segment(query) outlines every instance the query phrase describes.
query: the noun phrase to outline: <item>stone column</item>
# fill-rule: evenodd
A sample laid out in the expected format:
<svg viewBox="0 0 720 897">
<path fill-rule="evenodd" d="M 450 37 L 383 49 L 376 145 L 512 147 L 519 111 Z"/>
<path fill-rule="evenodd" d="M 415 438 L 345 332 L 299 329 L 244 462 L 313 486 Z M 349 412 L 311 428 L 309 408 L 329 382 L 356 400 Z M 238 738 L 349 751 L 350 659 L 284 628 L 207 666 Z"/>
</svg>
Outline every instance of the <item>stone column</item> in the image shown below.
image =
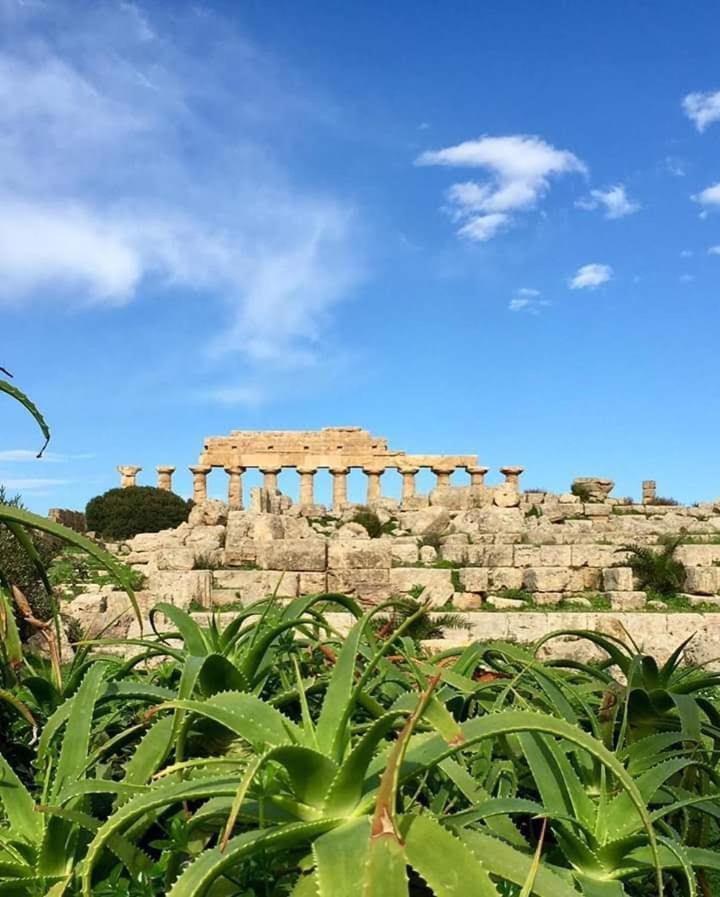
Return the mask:
<svg viewBox="0 0 720 897">
<path fill-rule="evenodd" d="M 242 475 L 246 469 L 238 465 L 224 467 L 228 477 L 228 504 L 231 509 L 238 510 L 243 509 Z"/>
<path fill-rule="evenodd" d="M 500 472 L 505 476 L 505 485 L 514 490 L 519 492 L 519 479 L 524 470 L 522 467 L 510 466 L 500 468 Z"/>
<path fill-rule="evenodd" d="M 166 491 L 172 491 L 172 476 L 176 469 L 174 466 L 157 466 L 156 469 L 158 477 L 157 480 L 157 488 Z"/>
<path fill-rule="evenodd" d="M 657 499 L 657 488 L 656 481 L 652 480 L 646 480 L 642 482 L 642 504 L 651 504 Z"/>
<path fill-rule="evenodd" d="M 485 475 L 489 472 L 489 467 L 477 466 L 473 466 L 471 467 L 467 467 L 468 474 L 470 474 L 471 486 L 484 487 L 485 485 Z"/>
<path fill-rule="evenodd" d="M 120 484 L 121 488 L 135 487 L 137 485 L 136 480 L 137 474 L 143 469 L 139 466 L 125 465 L 120 465 L 116 468 L 121 475 L 121 480 Z"/>
<path fill-rule="evenodd" d="M 317 468 L 312 468 L 298 467 L 297 471 L 300 477 L 299 502 L 301 506 L 309 506 L 314 504 L 314 476 L 317 472 Z"/>
<path fill-rule="evenodd" d="M 196 504 L 207 500 L 207 476 L 212 468 L 208 465 L 197 465 L 195 466 L 190 466 L 189 469 L 193 475 L 193 500 Z"/>
<path fill-rule="evenodd" d="M 280 467 L 275 467 L 269 468 L 260 468 L 260 470 L 263 475 L 263 488 L 272 494 L 278 490 L 278 476 L 282 468 Z"/>
<path fill-rule="evenodd" d="M 416 493 L 416 486 L 415 477 L 419 470 L 419 467 L 412 467 L 407 466 L 400 468 L 400 470 L 402 477 L 402 492 L 401 499 L 403 502 L 414 497 Z"/>
<path fill-rule="evenodd" d="M 337 511 L 342 510 L 343 506 L 347 503 L 347 477 L 349 470 L 347 467 L 330 468 L 330 472 L 333 477 L 332 492 L 332 500 L 333 510 Z"/>
<path fill-rule="evenodd" d="M 368 479 L 367 490 L 367 504 L 379 501 L 382 497 L 381 486 L 381 476 L 385 469 L 384 467 L 363 467 L 363 471 L 366 475 Z"/>
<path fill-rule="evenodd" d="M 451 484 L 451 476 L 455 469 L 455 466 L 445 465 L 438 464 L 430 468 L 436 477 L 436 488 L 443 487 L 449 487 Z"/>
</svg>

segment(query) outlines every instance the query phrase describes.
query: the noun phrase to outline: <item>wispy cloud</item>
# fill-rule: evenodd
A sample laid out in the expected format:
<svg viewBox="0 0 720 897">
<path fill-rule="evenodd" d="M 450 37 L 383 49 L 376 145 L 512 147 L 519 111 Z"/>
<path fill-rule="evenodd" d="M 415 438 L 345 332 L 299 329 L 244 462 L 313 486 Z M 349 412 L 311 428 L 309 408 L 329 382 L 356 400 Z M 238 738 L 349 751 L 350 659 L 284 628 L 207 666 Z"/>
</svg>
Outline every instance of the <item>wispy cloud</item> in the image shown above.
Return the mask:
<svg viewBox="0 0 720 897">
<path fill-rule="evenodd" d="M 698 131 L 702 132 L 713 123 L 720 121 L 720 91 L 694 92 L 686 95 L 682 101 L 682 107 L 685 113 L 694 123 Z"/>
<path fill-rule="evenodd" d="M 613 270 L 611 266 L 605 264 L 592 263 L 581 266 L 569 280 L 568 285 L 570 289 L 594 289 L 608 282 L 613 276 Z"/>
<path fill-rule="evenodd" d="M 682 159 L 671 156 L 667 156 L 664 161 L 663 166 L 668 173 L 675 177 L 684 177 L 686 174 L 686 164 Z"/>
<path fill-rule="evenodd" d="M 448 210 L 452 218 L 459 224 L 458 235 L 483 243 L 514 224 L 516 214 L 534 208 L 550 189 L 551 178 L 568 173 L 586 173 L 586 165 L 571 152 L 557 149 L 537 136 L 513 135 L 498 137 L 483 137 L 441 149 L 423 152 L 416 160 L 416 165 L 486 169 L 491 180 L 483 182 L 473 180 L 452 184 L 447 191 Z"/>
<path fill-rule="evenodd" d="M 220 387 L 206 390 L 197 394 L 198 399 L 225 405 L 236 405 L 250 407 L 256 407 L 261 405 L 266 401 L 267 397 L 265 390 L 257 386 L 248 384 Z"/>
<path fill-rule="evenodd" d="M 250 363 L 303 363 L 317 354 L 329 315 L 363 274 L 355 210 L 346 199 L 298 181 L 274 154 L 275 136 L 292 127 L 324 126 L 325 104 L 277 61 L 263 54 L 229 23 L 203 6 L 189 5 L 169 16 L 158 6 L 99 2 L 78 19 L 73 4 L 26 4 L 21 14 L 6 16 L 0 51 L 0 303 L 35 301 L 51 293 L 53 301 L 120 305 L 136 301 L 149 290 L 170 295 L 180 290 L 205 297 L 205 318 L 216 320 L 218 337 L 208 347 L 215 355 L 239 350 Z"/>
<path fill-rule="evenodd" d="M 550 302 L 541 298 L 541 291 L 533 288 L 519 288 L 511 299 L 508 305 L 508 309 L 513 312 L 523 312 L 535 315 L 539 314 L 543 307 L 550 306 Z"/>
<path fill-rule="evenodd" d="M 0 485 L 4 486 L 7 490 L 15 490 L 28 491 L 44 489 L 67 485 L 72 481 L 63 479 L 36 477 L 17 477 L 3 478 L 0 473 Z"/>
<path fill-rule="evenodd" d="M 720 244 L 716 245 L 715 245 L 708 248 L 708 254 L 712 255 L 716 255 L 720 256 Z"/>
<path fill-rule="evenodd" d="M 601 207 L 604 211 L 604 217 L 608 219 L 618 219 L 632 214 L 638 211 L 641 207 L 638 202 L 630 199 L 627 195 L 625 186 L 621 183 L 610 187 L 606 190 L 596 189 L 591 190 L 589 196 L 576 201 L 576 207 L 586 210 L 594 210 Z"/>
<path fill-rule="evenodd" d="M 37 463 L 63 463 L 80 460 L 86 460 L 94 458 L 94 454 L 90 453 L 64 454 L 50 451 L 46 452 L 38 459 L 36 451 L 29 449 L 8 449 L 6 450 L 0 450 L 0 463 L 5 462 L 11 462 L 24 463 L 28 462 Z"/>
</svg>

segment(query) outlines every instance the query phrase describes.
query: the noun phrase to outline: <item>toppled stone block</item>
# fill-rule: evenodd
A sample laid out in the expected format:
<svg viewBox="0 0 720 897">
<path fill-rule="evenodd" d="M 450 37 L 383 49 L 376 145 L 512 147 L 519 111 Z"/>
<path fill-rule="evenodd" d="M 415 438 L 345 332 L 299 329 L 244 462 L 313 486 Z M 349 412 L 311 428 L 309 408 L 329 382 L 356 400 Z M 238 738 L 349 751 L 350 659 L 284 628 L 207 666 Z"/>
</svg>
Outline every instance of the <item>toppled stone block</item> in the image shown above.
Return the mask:
<svg viewBox="0 0 720 897">
<path fill-rule="evenodd" d="M 401 524 L 403 528 L 418 536 L 441 535 L 446 532 L 450 524 L 450 517 L 446 509 L 439 507 L 429 507 L 423 510 L 403 512 L 399 515 Z"/>
<path fill-rule="evenodd" d="M 489 595 L 486 599 L 485 603 L 488 605 L 497 609 L 506 610 L 515 610 L 522 609 L 527 603 L 522 599 L 510 598 L 498 595 Z"/>
<path fill-rule="evenodd" d="M 431 608 L 437 608 L 442 607 L 452 602 L 454 594 L 454 589 L 452 584 L 445 584 L 438 583 L 425 586 L 417 599 L 421 602 L 427 602 Z"/>
<path fill-rule="evenodd" d="M 195 553 L 193 549 L 182 547 L 176 548 L 165 548 L 159 551 L 156 556 L 156 561 L 158 570 L 177 571 L 188 571 L 192 570 L 195 560 Z"/>
<path fill-rule="evenodd" d="M 188 547 L 192 547 L 196 553 L 205 551 L 209 551 L 222 548 L 225 542 L 225 536 L 226 528 L 222 525 L 201 525 L 192 529 L 187 536 L 184 544 Z"/>
<path fill-rule="evenodd" d="M 227 523 L 228 517 L 228 507 L 226 503 L 215 499 L 209 499 L 195 504 L 190 512 L 188 519 L 188 524 L 192 527 L 204 525 L 209 526 L 213 526 Z"/>
<path fill-rule="evenodd" d="M 516 489 L 503 485 L 493 489 L 493 504 L 500 508 L 516 508 L 520 503 L 520 496 Z"/>
<path fill-rule="evenodd" d="M 419 558 L 421 563 L 426 564 L 433 564 L 437 559 L 438 553 L 435 547 L 431 545 L 423 545 L 419 550 Z"/>
<path fill-rule="evenodd" d="M 400 565 L 405 564 L 409 565 L 418 563 L 419 559 L 419 550 L 417 540 L 413 537 L 409 538 L 397 538 L 392 540 L 391 545 L 391 556 L 392 562 Z"/>
<path fill-rule="evenodd" d="M 602 502 L 607 498 L 614 487 L 614 481 L 609 479 L 594 477 L 578 477 L 573 480 L 573 493 L 580 498 L 589 502 Z"/>
<path fill-rule="evenodd" d="M 622 611 L 633 611 L 645 609 L 646 604 L 646 593 L 642 591 L 608 591 L 606 594 L 610 601 L 613 610 Z"/>
<path fill-rule="evenodd" d="M 461 611 L 481 610 L 485 599 L 483 594 L 466 591 L 467 592 L 454 592 L 452 599 L 452 603 L 454 607 Z"/>
<path fill-rule="evenodd" d="M 327 552 L 327 569 L 367 569 L 390 568 L 392 555 L 390 544 L 386 541 L 376 540 L 330 541 Z"/>
<path fill-rule="evenodd" d="M 603 589 L 608 592 L 613 591 L 625 591 L 630 592 L 634 590 L 634 583 L 633 570 L 628 567 L 610 567 L 602 570 Z"/>
<path fill-rule="evenodd" d="M 370 535 L 365 527 L 358 523 L 350 522 L 344 524 L 336 530 L 333 537 L 339 539 L 369 539 Z"/>
</svg>

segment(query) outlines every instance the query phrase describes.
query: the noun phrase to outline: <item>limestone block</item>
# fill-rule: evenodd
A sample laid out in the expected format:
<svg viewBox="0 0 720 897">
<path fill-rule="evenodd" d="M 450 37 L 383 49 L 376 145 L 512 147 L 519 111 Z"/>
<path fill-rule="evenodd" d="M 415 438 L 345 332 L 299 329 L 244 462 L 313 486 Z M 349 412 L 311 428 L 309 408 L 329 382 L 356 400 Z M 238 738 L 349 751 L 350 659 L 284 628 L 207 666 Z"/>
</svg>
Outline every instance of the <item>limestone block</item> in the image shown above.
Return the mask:
<svg viewBox="0 0 720 897">
<path fill-rule="evenodd" d="M 300 572 L 298 575 L 299 579 L 298 584 L 298 595 L 322 594 L 328 591 L 327 580 L 327 574 L 324 572 Z"/>
<path fill-rule="evenodd" d="M 357 597 L 361 602 L 369 604 L 381 602 L 391 597 L 394 593 L 390 580 L 390 571 L 385 569 L 370 569 L 348 568 L 328 571 L 327 578 L 328 592 L 337 592 Z"/>
<path fill-rule="evenodd" d="M 571 546 L 567 545 L 542 545 L 540 548 L 539 566 L 564 567 L 571 567 Z"/>
<path fill-rule="evenodd" d="M 641 591 L 607 591 L 607 596 L 609 599 L 613 610 L 622 611 L 629 611 L 642 610 L 646 604 L 646 593 Z"/>
<path fill-rule="evenodd" d="M 570 586 L 571 572 L 568 568 L 560 567 L 531 567 L 524 570 L 523 582 L 525 587 L 531 591 L 551 592 L 564 591 Z"/>
<path fill-rule="evenodd" d="M 634 581 L 632 568 L 627 567 L 611 567 L 603 569 L 602 573 L 603 589 L 606 591 L 625 591 L 630 592 L 634 590 Z"/>
<path fill-rule="evenodd" d="M 489 568 L 475 567 L 458 570 L 459 581 L 468 592 L 486 593 L 489 588 Z"/>
<path fill-rule="evenodd" d="M 425 586 L 418 598 L 419 602 L 427 602 L 431 608 L 437 608 L 442 607 L 452 602 L 454 594 L 454 589 L 452 584 L 445 584 L 438 583 Z"/>
<path fill-rule="evenodd" d="M 488 569 L 488 588 L 491 590 L 518 589 L 522 588 L 523 582 L 523 569 L 507 566 L 497 566 Z"/>
<path fill-rule="evenodd" d="M 587 598 L 581 595 L 570 595 L 563 598 L 564 603 L 571 606 L 585 608 L 592 608 L 592 602 Z"/>
<path fill-rule="evenodd" d="M 369 539 L 370 535 L 365 527 L 358 523 L 350 522 L 344 524 L 336 530 L 333 537 L 339 539 Z"/>
<path fill-rule="evenodd" d="M 400 518 L 401 525 L 412 533 L 419 536 L 432 535 L 440 535 L 446 532 L 450 524 L 450 517 L 446 509 L 439 507 L 428 507 L 427 509 L 415 511 L 409 511 L 401 513 Z"/>
<path fill-rule="evenodd" d="M 212 526 L 226 523 L 228 519 L 228 507 L 224 502 L 213 499 L 208 499 L 194 505 L 188 517 L 188 524 L 192 527 L 200 525 L 205 525 Z"/>
<path fill-rule="evenodd" d="M 452 571 L 448 569 L 430 568 L 403 568 L 395 567 L 390 570 L 390 582 L 394 594 L 408 593 L 416 586 L 452 586 Z"/>
<path fill-rule="evenodd" d="M 567 597 L 565 593 L 557 592 L 535 592 L 533 595 L 533 603 L 539 607 L 546 606 L 557 606 Z"/>
<path fill-rule="evenodd" d="M 454 607 L 461 611 L 465 611 L 478 610 L 482 608 L 484 597 L 482 594 L 467 591 L 465 592 L 454 592 L 452 599 L 452 603 Z"/>
<path fill-rule="evenodd" d="M 247 604 L 266 598 L 274 594 L 280 597 L 296 598 L 298 594 L 299 574 L 278 570 L 235 570 L 233 571 L 215 571 L 214 583 L 218 588 L 213 589 L 212 596 L 213 604 L 229 603 L 234 600 Z M 221 573 L 227 575 L 217 576 Z"/>
<path fill-rule="evenodd" d="M 508 598 L 503 596 L 495 595 L 488 595 L 484 603 L 494 608 L 504 610 L 517 610 L 522 608 L 525 606 L 525 602 L 521 599 Z"/>
<path fill-rule="evenodd" d="M 169 570 L 188 571 L 192 570 L 195 559 L 195 553 L 191 548 L 179 547 L 177 548 L 168 548 L 159 550 L 156 557 L 157 566 L 159 570 Z"/>
<path fill-rule="evenodd" d="M 481 509 L 475 512 L 478 525 L 480 531 L 496 533 L 522 533 L 525 528 L 525 519 L 522 511 L 516 507 L 503 508 L 499 507 L 490 507 Z"/>
<path fill-rule="evenodd" d="M 579 592 L 588 591 L 597 591 L 602 588 L 602 572 L 600 568 L 590 567 L 580 567 L 582 568 L 572 569 L 568 590 Z"/>
<path fill-rule="evenodd" d="M 224 553 L 224 561 L 227 566 L 241 566 L 249 564 L 254 564 L 257 562 L 258 544 L 255 540 L 249 539 L 237 540 L 231 548 L 226 545 Z"/>
<path fill-rule="evenodd" d="M 609 517 L 612 511 L 612 505 L 605 503 L 598 503 L 594 504 L 590 503 L 586 503 L 583 507 L 583 513 L 588 517 L 600 518 L 605 517 Z"/>
<path fill-rule="evenodd" d="M 465 533 L 454 533 L 443 537 L 439 552 L 442 559 L 459 564 L 465 564 L 467 561 L 469 540 L 469 536 Z"/>
<path fill-rule="evenodd" d="M 494 566 L 513 566 L 514 552 L 514 546 L 509 545 L 490 545 L 486 546 L 484 554 L 484 565 L 491 567 Z"/>
<path fill-rule="evenodd" d="M 525 545 L 516 545 L 513 554 L 514 565 L 520 567 L 541 566 L 541 551 L 539 546 Z"/>
<path fill-rule="evenodd" d="M 708 566 L 704 567 L 686 567 L 686 580 L 685 587 L 688 592 L 703 595 L 714 595 L 720 591 L 720 567 L 714 566 Z"/>
<path fill-rule="evenodd" d="M 212 583 L 212 575 L 210 571 L 204 570 L 190 570 L 188 571 L 159 571 L 148 577 L 146 585 L 147 591 L 151 597 L 150 606 L 161 601 L 173 604 L 186 610 L 193 603 L 208 607 Z"/>
<path fill-rule="evenodd" d="M 391 554 L 392 562 L 398 564 L 414 564 L 419 562 L 419 550 L 416 538 L 406 539 L 396 539 L 391 542 Z"/>
<path fill-rule="evenodd" d="M 564 493 L 558 496 L 559 504 L 572 505 L 576 505 L 581 503 L 580 498 L 572 493 Z"/>
<path fill-rule="evenodd" d="M 601 568 L 610 566 L 623 557 L 620 553 L 616 554 L 612 545 L 574 544 L 570 546 L 571 550 L 571 566 L 576 567 L 588 566 Z"/>
<path fill-rule="evenodd" d="M 272 514 L 258 514 L 252 519 L 249 533 L 250 537 L 258 541 L 282 540 L 285 536 L 285 530 L 281 516 Z"/>
<path fill-rule="evenodd" d="M 716 562 L 720 563 L 720 544 L 698 544 L 696 545 L 681 545 L 676 549 L 675 557 L 688 566 L 711 566 Z"/>
<path fill-rule="evenodd" d="M 720 596 L 716 595 L 689 595 L 688 598 L 689 604 L 694 607 L 700 607 L 708 605 L 715 607 L 720 607 Z"/>
<path fill-rule="evenodd" d="M 590 502 L 601 502 L 606 499 L 614 487 L 614 482 L 608 479 L 596 477 L 578 477 L 573 480 L 573 487 L 579 487 L 588 494 Z"/>
<path fill-rule="evenodd" d="M 278 570 L 322 572 L 326 569 L 328 548 L 324 539 L 316 538 L 312 539 L 287 539 L 258 542 L 257 563 L 262 569 Z M 341 548 L 345 550 L 354 547 L 354 543 L 338 542 L 330 546 L 334 548 Z M 365 545 L 364 541 L 361 546 Z"/>
<path fill-rule="evenodd" d="M 419 550 L 419 558 L 421 563 L 426 564 L 433 564 L 437 559 L 438 553 L 434 546 L 428 545 L 423 545 Z"/>
<path fill-rule="evenodd" d="M 327 563 L 328 569 L 368 569 L 389 568 L 391 564 L 392 553 L 390 544 L 386 541 L 376 540 L 354 540 L 352 541 L 335 541 L 329 543 L 327 553 Z"/>
<path fill-rule="evenodd" d="M 196 551 L 200 548 L 206 551 L 220 548 L 224 546 L 226 528 L 222 525 L 209 526 L 203 525 L 199 525 L 191 530 L 186 538 L 185 545 L 189 547 L 193 547 Z"/>
<path fill-rule="evenodd" d="M 128 540 L 126 544 L 131 554 L 157 551 L 159 549 L 180 547 L 181 543 L 180 538 L 176 535 L 174 530 L 165 530 L 155 533 L 147 533 L 139 534 Z"/>
<path fill-rule="evenodd" d="M 520 503 L 520 494 L 513 488 L 502 485 L 495 488 L 492 493 L 493 503 L 496 507 L 503 508 L 516 508 Z"/>
</svg>

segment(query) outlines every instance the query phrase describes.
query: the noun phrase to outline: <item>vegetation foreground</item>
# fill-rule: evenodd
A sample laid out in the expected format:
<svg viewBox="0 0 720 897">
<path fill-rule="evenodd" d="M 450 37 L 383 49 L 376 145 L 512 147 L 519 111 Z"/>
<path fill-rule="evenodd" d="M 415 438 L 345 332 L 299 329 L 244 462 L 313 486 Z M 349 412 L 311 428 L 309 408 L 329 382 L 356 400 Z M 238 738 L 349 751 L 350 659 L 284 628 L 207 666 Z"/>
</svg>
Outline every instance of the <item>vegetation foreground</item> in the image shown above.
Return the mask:
<svg viewBox="0 0 720 897">
<path fill-rule="evenodd" d="M 681 665 L 682 644 L 662 667 L 631 644 L 590 632 L 571 633 L 600 647 L 606 659 L 597 665 L 536 659 L 549 634 L 529 651 L 510 644 L 481 644 L 427 656 L 417 638 L 427 624 L 426 608 L 392 602 L 365 613 L 346 595 L 314 595 L 283 604 L 272 597 L 240 611 L 224 629 L 213 616 L 203 628 L 175 606 L 160 604 L 150 615 L 150 631 L 135 640 L 80 642 L 70 663 L 62 663 L 60 612 L 33 533 L 46 533 L 87 552 L 125 587 L 138 619 L 143 622 L 127 572 L 93 542 L 18 507 L 0 503 L 0 529 L 11 534 L 37 571 L 47 594 L 46 616 L 28 601 L 11 570 L 0 570 L 0 894 L 12 897 L 341 897 L 461 897 L 604 897 L 720 894 L 719 675 Z M 48 426 L 30 399 L 2 379 L 0 389 L 25 405 L 49 439 Z M 356 621 L 346 637 L 334 630 L 329 610 L 353 614 Z M 45 657 L 27 652 L 22 632 L 41 642 Z"/>
</svg>

